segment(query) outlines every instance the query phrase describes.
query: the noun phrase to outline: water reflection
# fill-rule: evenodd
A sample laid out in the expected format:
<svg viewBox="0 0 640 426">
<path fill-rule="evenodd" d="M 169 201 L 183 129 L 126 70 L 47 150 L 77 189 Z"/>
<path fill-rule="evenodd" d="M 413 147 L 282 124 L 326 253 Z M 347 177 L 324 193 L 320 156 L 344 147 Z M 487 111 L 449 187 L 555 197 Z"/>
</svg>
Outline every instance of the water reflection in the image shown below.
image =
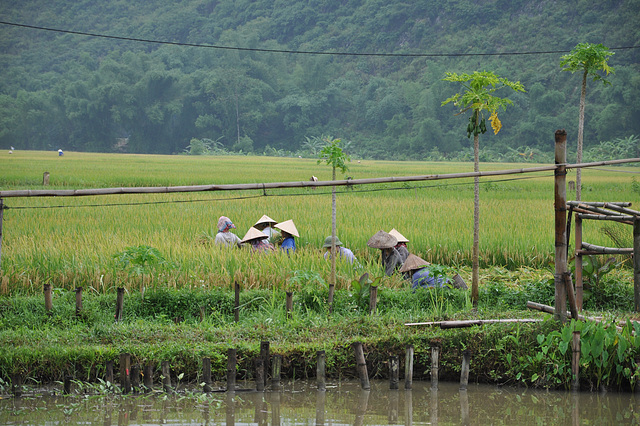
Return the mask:
<svg viewBox="0 0 640 426">
<path fill-rule="evenodd" d="M 636 411 L 635 395 L 612 393 L 603 394 L 551 392 L 472 385 L 462 392 L 457 383 L 439 383 L 439 389 L 431 389 L 429 383 L 415 382 L 412 390 L 389 390 L 388 382 L 371 381 L 371 391 L 360 390 L 359 382 L 328 383 L 326 392 L 317 391 L 315 382 L 282 382 L 280 392 L 238 392 L 203 394 L 197 391 L 171 395 L 161 393 L 135 396 L 92 396 L 84 395 L 66 396 L 26 395 L 21 398 L 6 397 L 0 400 L 0 425 L 45 424 L 130 425 L 184 424 L 193 425 L 417 425 L 552 424 L 623 424 L 640 423 L 640 410 Z"/>
</svg>

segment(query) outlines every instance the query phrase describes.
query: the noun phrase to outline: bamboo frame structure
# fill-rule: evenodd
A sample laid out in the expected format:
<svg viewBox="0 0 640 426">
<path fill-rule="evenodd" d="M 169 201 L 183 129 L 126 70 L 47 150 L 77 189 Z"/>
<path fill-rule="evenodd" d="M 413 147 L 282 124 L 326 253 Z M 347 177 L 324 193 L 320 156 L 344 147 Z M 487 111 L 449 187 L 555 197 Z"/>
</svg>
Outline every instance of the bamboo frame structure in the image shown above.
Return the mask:
<svg viewBox="0 0 640 426">
<path fill-rule="evenodd" d="M 582 309 L 583 285 L 582 256 L 587 255 L 620 254 L 633 256 L 634 274 L 634 310 L 640 313 L 640 212 L 629 208 L 632 204 L 628 202 L 593 202 L 567 201 L 567 207 L 576 214 L 575 250 L 576 268 L 576 299 L 578 303 L 578 309 Z M 582 220 L 605 220 L 628 224 L 633 226 L 633 248 L 612 248 L 587 243 L 582 240 Z"/>
</svg>

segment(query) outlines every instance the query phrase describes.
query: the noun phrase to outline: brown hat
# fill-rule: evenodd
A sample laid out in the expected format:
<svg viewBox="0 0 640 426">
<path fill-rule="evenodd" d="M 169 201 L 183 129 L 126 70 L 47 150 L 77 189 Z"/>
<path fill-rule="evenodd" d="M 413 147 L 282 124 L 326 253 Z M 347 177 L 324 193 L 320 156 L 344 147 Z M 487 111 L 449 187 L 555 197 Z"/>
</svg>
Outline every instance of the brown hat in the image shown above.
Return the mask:
<svg viewBox="0 0 640 426">
<path fill-rule="evenodd" d="M 278 222 L 265 215 L 264 215 L 253 225 L 255 226 L 261 224 L 275 224 Z"/>
<path fill-rule="evenodd" d="M 431 264 L 420 257 L 413 254 L 409 254 L 403 265 L 400 269 L 400 272 L 405 272 L 422 268 Z"/>
<path fill-rule="evenodd" d="M 273 227 L 282 230 L 283 231 L 296 237 L 299 237 L 299 234 L 295 225 L 293 221 L 291 219 L 277 224 Z"/>
<path fill-rule="evenodd" d="M 243 243 L 256 239 L 264 239 L 268 238 L 268 236 L 254 227 L 251 227 L 247 232 L 244 237 L 241 241 L 241 243 Z"/>
<path fill-rule="evenodd" d="M 397 238 L 384 231 L 380 230 L 370 238 L 367 244 L 369 247 L 381 249 L 390 248 L 394 247 L 397 243 Z"/>
<path fill-rule="evenodd" d="M 390 231 L 389 230 L 389 234 L 397 238 L 398 243 L 405 243 L 409 242 L 409 240 L 401 234 L 394 228 Z"/>
</svg>

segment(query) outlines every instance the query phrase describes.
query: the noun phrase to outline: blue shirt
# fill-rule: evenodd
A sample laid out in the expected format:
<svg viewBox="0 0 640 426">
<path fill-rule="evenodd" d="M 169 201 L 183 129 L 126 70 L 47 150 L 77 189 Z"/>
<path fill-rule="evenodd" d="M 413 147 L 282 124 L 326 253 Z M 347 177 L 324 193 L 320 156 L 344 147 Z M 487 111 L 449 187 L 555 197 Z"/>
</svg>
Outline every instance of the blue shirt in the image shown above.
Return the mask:
<svg viewBox="0 0 640 426">
<path fill-rule="evenodd" d="M 422 268 L 413 272 L 412 281 L 412 289 L 414 290 L 419 287 L 431 288 L 438 287 L 443 287 L 444 283 L 444 279 L 440 277 L 436 278 L 430 274 L 430 271 L 426 268 Z"/>
<path fill-rule="evenodd" d="M 288 237 L 283 240 L 283 241 L 281 245 L 281 249 L 286 251 L 288 254 L 290 250 L 294 252 L 296 248 L 295 244 L 295 240 L 294 237 Z"/>
</svg>

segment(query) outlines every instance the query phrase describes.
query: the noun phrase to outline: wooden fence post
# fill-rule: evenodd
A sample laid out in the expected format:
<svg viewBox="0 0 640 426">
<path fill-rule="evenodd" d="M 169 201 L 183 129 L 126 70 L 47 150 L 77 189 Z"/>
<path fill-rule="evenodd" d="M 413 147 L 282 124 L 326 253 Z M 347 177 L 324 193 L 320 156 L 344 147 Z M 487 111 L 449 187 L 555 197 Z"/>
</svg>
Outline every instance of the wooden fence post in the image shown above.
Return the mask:
<svg viewBox="0 0 640 426">
<path fill-rule="evenodd" d="M 574 266 L 575 264 L 575 275 L 576 297 L 576 303 L 578 311 L 582 310 L 583 300 L 583 263 L 582 254 L 577 253 L 582 247 L 582 220 L 577 213 L 575 216 L 575 252 L 576 250 Z"/>
<path fill-rule="evenodd" d="M 131 366 L 130 377 L 130 382 L 133 393 L 136 394 L 139 392 L 140 384 L 140 366 L 139 364 L 135 364 Z"/>
<path fill-rule="evenodd" d="M 405 364 L 405 389 L 412 389 L 413 370 L 414 350 L 413 345 L 407 345 L 406 349 Z"/>
<path fill-rule="evenodd" d="M 123 394 L 129 394 L 131 385 L 130 376 L 130 353 L 121 353 L 119 360 L 119 370 L 120 378 L 121 390 Z"/>
<path fill-rule="evenodd" d="M 362 390 L 370 390 L 370 385 L 368 375 L 367 367 L 363 351 L 363 347 L 361 342 L 354 342 L 352 345 L 354 349 L 358 374 L 360 379 Z"/>
<path fill-rule="evenodd" d="M 117 322 L 121 321 L 122 317 L 124 298 L 124 288 L 121 287 L 117 288 L 116 308 L 115 315 L 114 317 L 116 322 Z"/>
<path fill-rule="evenodd" d="M 287 318 L 290 318 L 292 314 L 293 308 L 293 300 L 292 298 L 293 292 L 286 292 L 286 312 Z"/>
<path fill-rule="evenodd" d="M 145 364 L 143 370 L 143 384 L 145 388 L 145 392 L 149 392 L 153 391 L 153 377 L 154 369 L 152 364 Z"/>
<path fill-rule="evenodd" d="M 282 355 L 277 354 L 273 355 L 272 370 L 272 390 L 280 390 L 281 373 L 282 359 Z"/>
<path fill-rule="evenodd" d="M 461 369 L 460 390 L 466 390 L 468 385 L 469 372 L 470 364 L 470 350 L 466 348 L 463 352 L 463 357 Z"/>
<path fill-rule="evenodd" d="M 205 357 L 202 361 L 203 369 L 203 383 L 204 381 L 203 391 L 206 393 L 211 392 L 211 360 L 209 357 Z"/>
<path fill-rule="evenodd" d="M 431 349 L 431 389 L 438 389 L 439 359 L 439 350 L 440 350 L 439 346 L 432 346 Z"/>
<path fill-rule="evenodd" d="M 269 363 L 270 359 L 270 345 L 269 341 L 262 341 L 260 345 L 260 356 L 263 361 L 263 385 L 266 387 L 268 380 Z"/>
<path fill-rule="evenodd" d="M 261 357 L 259 357 L 254 360 L 255 366 L 255 377 L 256 391 L 260 392 L 264 391 L 265 386 L 265 382 L 264 375 L 265 377 L 264 364 L 264 359 Z"/>
<path fill-rule="evenodd" d="M 171 381 L 171 375 L 170 362 L 168 361 L 162 361 L 161 366 L 163 378 L 163 389 L 166 393 L 170 393 L 173 391 Z"/>
<path fill-rule="evenodd" d="M 634 274 L 633 272 L 634 280 L 634 306 L 635 312 L 640 312 L 640 218 L 636 217 L 633 223 L 633 258 Z"/>
<path fill-rule="evenodd" d="M 317 351 L 317 363 L 316 374 L 318 390 L 322 392 L 326 391 L 326 354 L 324 350 L 320 351 Z"/>
<path fill-rule="evenodd" d="M 22 385 L 23 381 L 22 376 L 20 373 L 14 373 L 16 374 L 12 374 L 11 378 L 12 384 L 12 394 L 16 397 L 21 397 L 22 395 Z"/>
<path fill-rule="evenodd" d="M 82 312 L 82 294 L 83 288 L 78 286 L 75 290 L 75 298 L 76 302 L 75 313 L 76 317 L 77 317 L 81 316 Z"/>
<path fill-rule="evenodd" d="M 236 381 L 236 349 L 228 349 L 227 354 L 228 354 L 227 369 L 227 391 L 235 391 Z"/>
<path fill-rule="evenodd" d="M 394 355 L 389 358 L 389 364 L 390 386 L 390 390 L 395 390 L 399 388 L 399 361 L 398 356 Z"/>
<path fill-rule="evenodd" d="M 106 360 L 105 373 L 105 381 L 111 386 L 115 385 L 114 384 L 113 364 L 113 360 L 108 360 L 107 362 Z"/>
<path fill-rule="evenodd" d="M 49 185 L 50 177 L 50 173 L 46 171 L 43 174 L 43 186 L 47 186 Z"/>
<path fill-rule="evenodd" d="M 580 387 L 579 372 L 580 357 L 581 351 L 580 336 L 580 331 L 575 331 L 573 332 L 571 348 L 572 346 L 572 372 L 573 378 L 571 387 L 573 391 L 579 391 Z"/>
<path fill-rule="evenodd" d="M 554 190 L 555 228 L 555 273 L 554 277 L 555 289 L 555 317 L 562 323 L 566 323 L 566 316 L 567 294 L 565 276 L 567 269 L 566 213 L 567 208 L 566 199 L 566 142 L 567 134 L 564 129 L 555 131 L 555 163 L 557 167 L 554 172 L 555 177 L 554 182 L 555 192 Z"/>
<path fill-rule="evenodd" d="M 69 395 L 71 394 L 72 380 L 71 376 L 67 375 L 64 376 L 63 387 L 63 395 Z"/>
<path fill-rule="evenodd" d="M 369 306 L 370 314 L 373 315 L 376 313 L 377 299 L 377 286 L 370 286 L 370 295 Z"/>
<path fill-rule="evenodd" d="M 52 314 L 52 288 L 51 284 L 45 284 L 44 283 L 43 288 L 45 303 L 45 309 L 48 314 Z"/>
</svg>

